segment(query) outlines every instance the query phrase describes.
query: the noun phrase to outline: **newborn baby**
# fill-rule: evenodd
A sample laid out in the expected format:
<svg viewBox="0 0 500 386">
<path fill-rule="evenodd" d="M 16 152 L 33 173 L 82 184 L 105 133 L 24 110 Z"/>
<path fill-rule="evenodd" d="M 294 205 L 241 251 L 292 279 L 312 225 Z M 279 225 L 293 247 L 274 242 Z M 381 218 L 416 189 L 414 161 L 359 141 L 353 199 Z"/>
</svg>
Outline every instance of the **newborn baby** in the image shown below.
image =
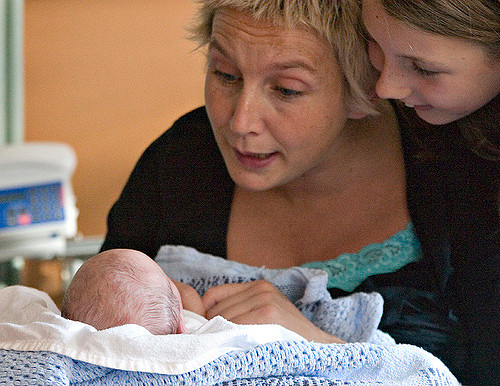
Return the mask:
<svg viewBox="0 0 500 386">
<path fill-rule="evenodd" d="M 172 281 L 155 261 L 141 252 L 127 249 L 113 249 L 97 254 L 85 262 L 76 273 L 63 298 L 61 315 L 65 318 L 86 323 L 100 330 L 127 324 L 139 324 L 155 335 L 161 335 L 187 332 L 186 319 L 190 322 L 203 321 L 205 312 L 200 296 L 193 288 L 179 282 Z M 185 319 L 183 307 L 188 310 Z"/>
</svg>

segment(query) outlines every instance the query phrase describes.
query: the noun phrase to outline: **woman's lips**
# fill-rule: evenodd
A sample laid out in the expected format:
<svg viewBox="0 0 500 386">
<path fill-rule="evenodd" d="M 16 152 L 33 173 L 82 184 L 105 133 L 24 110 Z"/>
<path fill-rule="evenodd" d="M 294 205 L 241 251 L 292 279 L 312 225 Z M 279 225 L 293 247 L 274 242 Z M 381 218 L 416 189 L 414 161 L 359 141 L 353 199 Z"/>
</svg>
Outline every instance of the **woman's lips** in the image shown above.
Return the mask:
<svg viewBox="0 0 500 386">
<path fill-rule="evenodd" d="M 417 105 L 413 106 L 414 109 L 418 111 L 427 111 L 432 109 L 434 107 L 431 105 Z"/>
<path fill-rule="evenodd" d="M 244 166 L 251 169 L 261 169 L 267 167 L 271 163 L 272 163 L 276 156 L 277 156 L 277 152 L 263 153 L 241 152 L 234 148 L 233 149 L 235 154 L 238 161 Z"/>
</svg>

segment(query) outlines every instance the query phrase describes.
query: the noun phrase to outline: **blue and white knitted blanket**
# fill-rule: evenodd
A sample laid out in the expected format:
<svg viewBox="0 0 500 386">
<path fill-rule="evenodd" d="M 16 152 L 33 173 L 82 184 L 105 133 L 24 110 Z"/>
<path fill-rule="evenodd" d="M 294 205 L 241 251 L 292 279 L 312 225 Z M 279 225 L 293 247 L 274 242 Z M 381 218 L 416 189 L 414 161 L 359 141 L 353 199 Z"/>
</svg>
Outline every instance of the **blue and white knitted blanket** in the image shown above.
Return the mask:
<svg viewBox="0 0 500 386">
<path fill-rule="evenodd" d="M 328 275 L 323 270 L 298 267 L 283 269 L 271 269 L 251 266 L 207 254 L 201 253 L 190 247 L 166 245 L 160 248 L 155 260 L 172 279 L 181 281 L 195 288 L 201 296 L 209 287 L 230 283 L 242 283 L 261 279 L 266 280 L 274 285 L 310 320 L 321 329 L 348 342 L 366 342 L 384 344 L 395 343 L 391 337 L 377 329 L 383 312 L 383 299 L 379 293 L 357 293 L 343 298 L 333 299 L 327 289 Z"/>
<path fill-rule="evenodd" d="M 403 345 L 381 346 L 364 343 L 340 345 L 326 345 L 303 342 L 275 342 L 257 346 L 244 352 L 228 353 L 193 371 L 177 375 L 168 375 L 149 372 L 125 371 L 91 364 L 50 352 L 28 352 L 0 349 L 0 384 L 11 385 L 198 385 L 242 386 L 273 385 L 307 385 L 311 386 L 332 385 L 458 385 L 457 381 L 442 363 L 433 356 L 418 348 Z"/>
<path fill-rule="evenodd" d="M 275 325 L 239 326 L 221 319 L 208 321 L 205 333 L 167 336 L 153 336 L 140 326 L 128 325 L 99 332 L 87 325 L 61 318 L 56 307 L 47 295 L 33 289 L 19 288 L 6 288 L 0 291 L 0 384 L 41 385 L 96 385 L 100 384 L 129 385 L 335 385 L 343 384 L 428 385 L 458 385 L 457 380 L 438 358 L 415 346 L 394 344 L 392 339 L 376 329 L 382 313 L 382 298 L 377 294 L 358 294 L 340 299 L 332 299 L 326 289 L 326 276 L 323 271 L 301 268 L 278 270 L 251 267 L 202 254 L 190 248 L 169 246 L 160 250 L 157 260 L 169 276 L 192 285 L 201 293 L 211 286 L 225 283 L 264 279 L 273 283 L 318 326 L 352 343 L 342 344 L 322 344 L 308 342 L 285 329 Z M 187 365 L 179 364 L 180 358 L 194 359 Z M 204 348 L 211 356 L 203 357 Z M 188 341 L 183 352 L 184 339 Z"/>
</svg>

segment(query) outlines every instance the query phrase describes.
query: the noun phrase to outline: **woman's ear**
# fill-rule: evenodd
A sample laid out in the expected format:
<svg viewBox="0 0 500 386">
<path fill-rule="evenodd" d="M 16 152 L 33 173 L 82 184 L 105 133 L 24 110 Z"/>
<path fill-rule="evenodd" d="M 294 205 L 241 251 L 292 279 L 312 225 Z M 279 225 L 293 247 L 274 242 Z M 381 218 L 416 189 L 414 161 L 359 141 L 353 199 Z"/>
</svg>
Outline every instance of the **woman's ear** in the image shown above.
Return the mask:
<svg viewBox="0 0 500 386">
<path fill-rule="evenodd" d="M 355 100 L 355 99 L 352 95 L 347 97 L 348 118 L 353 119 L 361 119 L 366 117 L 371 114 L 363 110 L 366 110 L 360 106 L 359 107 L 359 102 Z M 371 91 L 369 94 L 369 99 L 372 104 L 374 110 L 377 110 L 376 104 L 380 100 L 377 95 L 375 90 Z"/>
<path fill-rule="evenodd" d="M 350 110 L 348 113 L 348 118 L 353 119 L 360 119 L 365 118 L 368 114 L 358 109 L 348 109 Z"/>
</svg>

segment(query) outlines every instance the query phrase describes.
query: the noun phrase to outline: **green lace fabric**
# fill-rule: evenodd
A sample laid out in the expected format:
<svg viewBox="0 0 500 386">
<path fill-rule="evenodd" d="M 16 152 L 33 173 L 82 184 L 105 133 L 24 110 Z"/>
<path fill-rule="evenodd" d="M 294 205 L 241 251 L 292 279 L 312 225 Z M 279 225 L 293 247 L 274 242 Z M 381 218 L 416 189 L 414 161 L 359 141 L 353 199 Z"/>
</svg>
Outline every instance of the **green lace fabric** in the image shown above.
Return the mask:
<svg viewBox="0 0 500 386">
<path fill-rule="evenodd" d="M 413 225 L 410 221 L 405 229 L 397 233 L 388 239 L 380 243 L 371 244 L 363 248 L 357 253 L 346 253 L 341 255 L 335 259 L 319 262 L 310 262 L 302 265 L 303 267 L 321 269 L 327 272 L 328 276 L 327 288 L 338 288 L 346 291 L 351 292 L 363 282 L 368 277 L 374 275 L 394 272 L 408 264 L 419 260 L 422 255 L 420 244 L 414 231 Z"/>
</svg>

